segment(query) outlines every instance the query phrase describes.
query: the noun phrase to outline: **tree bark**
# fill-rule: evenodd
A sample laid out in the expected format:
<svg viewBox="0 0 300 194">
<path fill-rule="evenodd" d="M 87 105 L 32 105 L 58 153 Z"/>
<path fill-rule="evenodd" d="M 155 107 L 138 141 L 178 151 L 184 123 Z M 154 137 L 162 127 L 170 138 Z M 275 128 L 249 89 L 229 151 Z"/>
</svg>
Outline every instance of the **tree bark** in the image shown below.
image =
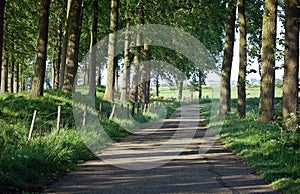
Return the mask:
<svg viewBox="0 0 300 194">
<path fill-rule="evenodd" d="M 237 108 L 238 116 L 243 119 L 246 115 L 246 77 L 247 57 L 247 50 L 246 52 L 247 44 L 247 30 L 246 25 L 245 4 L 245 0 L 238 0 L 238 18 L 240 34 L 239 56 L 239 66 L 238 85 L 237 83 L 238 91 L 238 99 Z"/>
<path fill-rule="evenodd" d="M 183 81 L 179 81 L 178 84 L 178 100 L 181 101 L 182 101 L 183 97 Z"/>
<path fill-rule="evenodd" d="M 233 0 L 229 2 L 228 13 L 226 25 L 226 36 L 224 50 L 223 63 L 222 61 L 221 80 L 220 99 L 220 103 L 219 114 L 221 115 L 225 115 L 226 113 L 231 111 L 231 89 L 230 82 L 232 63 L 233 56 L 234 40 L 235 32 L 236 10 L 236 0 Z"/>
<path fill-rule="evenodd" d="M 283 110 L 282 108 L 283 116 L 283 120 L 286 121 L 292 113 L 296 116 L 298 113 L 298 88 L 299 80 L 298 76 L 299 72 L 299 6 L 299 0 L 285 0 L 285 39 L 284 62 L 284 69 L 283 92 Z M 297 119 L 291 121 L 292 126 L 297 126 Z"/>
<path fill-rule="evenodd" d="M 96 54 L 97 48 L 94 47 L 94 46 L 97 42 L 97 32 L 98 14 L 98 0 L 94 0 L 93 4 L 92 23 L 91 37 L 90 50 L 91 54 L 90 69 L 90 74 L 89 91 L 89 95 L 96 95 Z"/>
<path fill-rule="evenodd" d="M 2 64 L 1 81 L 1 93 L 3 93 L 7 92 L 8 88 L 8 60 L 7 51 L 4 43 L 3 50 L 3 57 Z"/>
<path fill-rule="evenodd" d="M 4 51 L 3 46 L 3 41 L 4 29 L 3 31 L 4 27 L 4 20 L 5 4 L 5 0 L 1 0 L 0 3 L 0 79 L 1 81 L 2 71 L 2 61 L 3 49 Z"/>
<path fill-rule="evenodd" d="M 13 93 L 18 93 L 19 91 L 19 70 L 20 66 L 19 68 L 20 65 L 18 61 L 16 61 L 14 70 L 13 85 Z"/>
<path fill-rule="evenodd" d="M 41 0 L 41 6 L 39 20 L 39 33 L 37 46 L 36 59 L 35 69 L 32 86 L 30 93 L 30 97 L 34 97 L 43 96 L 44 84 L 46 65 L 47 53 L 48 33 L 49 16 L 50 4 L 50 0 Z"/>
<path fill-rule="evenodd" d="M 77 71 L 78 65 L 79 42 L 80 30 L 81 18 L 82 4 L 82 0 L 72 0 L 71 6 L 70 7 L 70 11 L 68 21 L 69 19 L 68 36 L 67 52 L 66 57 L 66 71 L 65 78 L 63 86 L 63 91 L 68 93 L 72 93 L 73 89 L 73 85 L 75 80 L 75 76 Z"/>
<path fill-rule="evenodd" d="M 69 18 L 70 8 L 73 0 L 68 0 L 67 7 L 66 22 L 65 20 L 63 35 L 62 46 L 61 57 L 61 61 L 59 77 L 59 88 L 62 89 L 63 87 L 65 77 L 66 65 L 67 46 L 68 42 L 68 36 Z"/>
<path fill-rule="evenodd" d="M 263 21 L 262 36 L 262 59 L 261 80 L 260 91 L 259 114 L 259 121 L 265 122 L 272 121 L 274 116 L 274 101 L 275 79 L 275 68 L 276 37 L 277 15 L 277 0 L 265 0 Z"/>
<path fill-rule="evenodd" d="M 198 74 L 199 78 L 199 81 L 198 79 L 199 83 L 199 94 L 198 98 L 201 99 L 202 99 L 202 84 L 203 86 L 202 80 L 203 74 L 202 76 L 202 72 L 199 68 L 198 72 L 199 76 Z"/>
<path fill-rule="evenodd" d="M 54 89 L 58 89 L 59 87 L 59 80 L 61 64 L 61 60 L 62 46 L 63 37 L 62 28 L 62 23 L 60 20 L 58 23 L 57 30 L 58 36 L 56 42 L 56 49 L 53 49 L 58 51 L 57 52 L 56 54 L 55 50 L 54 53 L 57 55 L 54 55 L 53 66 L 53 67 L 52 86 Z"/>
<path fill-rule="evenodd" d="M 8 91 L 9 93 L 13 93 L 13 89 L 14 83 L 13 85 L 14 79 L 14 74 L 15 64 L 15 60 L 13 56 L 12 56 L 10 60 L 9 69 L 8 84 Z"/>
<path fill-rule="evenodd" d="M 116 63 L 115 65 L 116 60 L 114 60 L 115 57 L 117 37 L 116 38 L 117 22 L 118 19 L 117 16 L 119 0 L 111 0 L 111 4 L 110 23 L 110 28 L 111 32 L 109 35 L 108 57 L 108 63 L 107 76 L 105 93 L 103 99 L 108 101 L 112 101 L 114 100 L 115 78 L 115 71 Z"/>
<path fill-rule="evenodd" d="M 124 46 L 124 59 L 123 72 L 122 87 L 121 91 L 121 95 L 120 99 L 123 101 L 125 101 L 127 99 L 128 95 L 128 80 L 129 82 L 128 76 L 130 76 L 130 72 L 128 75 L 128 71 L 130 71 L 129 51 L 130 35 L 129 31 L 130 29 L 130 20 L 128 16 L 127 17 L 126 26 L 126 30 Z"/>
</svg>

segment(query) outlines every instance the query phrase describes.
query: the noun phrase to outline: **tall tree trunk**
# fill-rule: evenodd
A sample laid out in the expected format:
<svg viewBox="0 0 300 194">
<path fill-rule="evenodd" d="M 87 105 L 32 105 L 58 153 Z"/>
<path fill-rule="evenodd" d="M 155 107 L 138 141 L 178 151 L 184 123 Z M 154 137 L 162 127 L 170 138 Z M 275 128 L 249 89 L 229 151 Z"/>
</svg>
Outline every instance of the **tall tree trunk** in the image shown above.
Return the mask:
<svg viewBox="0 0 300 194">
<path fill-rule="evenodd" d="M 159 74 L 157 74 L 155 82 L 156 88 L 156 95 L 158 98 L 159 94 Z"/>
<path fill-rule="evenodd" d="M 128 75 L 130 76 L 130 73 L 128 74 L 128 71 L 130 71 L 129 67 L 130 67 L 129 55 L 129 51 L 130 35 L 129 31 L 130 29 L 130 20 L 128 16 L 127 15 L 126 28 L 125 38 L 124 47 L 124 60 L 123 71 L 122 86 L 121 91 L 121 95 L 120 99 L 123 101 L 125 101 L 127 99 L 128 95 L 128 84 L 129 78 L 128 80 Z"/>
<path fill-rule="evenodd" d="M 4 20 L 5 4 L 5 0 L 1 0 L 0 3 L 0 79 L 1 81 L 2 71 L 2 63 L 3 47 L 3 41 L 4 29 L 3 31 L 4 27 Z"/>
<path fill-rule="evenodd" d="M 109 35 L 108 57 L 108 63 L 107 76 L 105 93 L 103 99 L 109 101 L 113 101 L 114 99 L 114 95 L 115 75 L 115 71 L 116 63 L 115 65 L 116 60 L 114 60 L 115 56 L 117 39 L 116 35 L 118 15 L 118 8 L 119 0 L 111 0 L 111 4 L 110 23 L 110 28 L 111 32 Z"/>
<path fill-rule="evenodd" d="M 64 82 L 65 78 L 66 66 L 66 57 L 67 53 L 68 39 L 69 33 L 68 35 L 69 19 L 70 8 L 73 0 L 68 0 L 67 6 L 67 10 L 66 18 L 64 26 L 63 37 L 62 43 L 61 60 L 60 70 L 59 77 L 59 88 L 62 89 L 63 87 Z"/>
<path fill-rule="evenodd" d="M 199 80 L 199 97 L 198 95 L 199 99 L 202 99 L 202 85 L 203 85 L 202 81 L 203 77 L 202 72 L 199 68 L 198 72 L 199 76 L 198 74 Z"/>
<path fill-rule="evenodd" d="M 293 113 L 296 116 L 298 113 L 298 86 L 299 80 L 298 76 L 299 72 L 299 23 L 300 25 L 299 18 L 299 4 L 299 0 L 285 0 L 285 39 L 284 62 L 284 69 L 283 92 L 283 118 L 285 122 Z M 293 127 L 297 126 L 297 119 L 290 121 L 292 122 L 290 127 Z"/>
<path fill-rule="evenodd" d="M 69 25 L 68 30 L 68 42 L 67 46 L 66 63 L 66 71 L 65 78 L 62 90 L 65 92 L 71 93 L 73 90 L 73 85 L 75 80 L 75 76 L 77 71 L 78 65 L 78 58 L 79 42 L 80 30 L 81 18 L 82 4 L 82 0 L 72 0 L 68 21 Z"/>
<path fill-rule="evenodd" d="M 8 91 L 9 93 L 13 93 L 13 87 L 14 83 L 13 85 L 14 77 L 15 61 L 14 57 L 12 55 L 11 58 L 9 67 L 9 71 L 8 84 Z"/>
<path fill-rule="evenodd" d="M 138 102 L 139 83 L 140 81 L 140 62 L 141 48 L 142 47 L 138 46 L 136 52 L 135 51 L 134 62 L 134 69 L 132 79 L 132 83 L 130 93 L 130 100 L 132 100 L 136 102 Z M 141 41 L 141 35 L 140 32 L 137 36 L 137 42 Z M 137 45 L 141 45 L 139 44 L 137 43 Z"/>
<path fill-rule="evenodd" d="M 4 43 L 3 52 L 2 68 L 1 77 L 1 93 L 3 93 L 7 92 L 8 88 L 8 61 L 7 50 L 5 45 Z"/>
<path fill-rule="evenodd" d="M 62 45 L 63 37 L 62 26 L 62 22 L 60 19 L 58 22 L 58 27 L 57 31 L 58 35 L 56 42 L 56 46 L 57 54 L 53 57 L 55 58 L 54 62 L 53 71 L 53 78 L 52 76 L 53 82 L 52 86 L 54 89 L 58 89 L 59 87 L 59 81 L 60 71 L 61 61 Z M 55 54 L 55 51 L 54 52 Z"/>
<path fill-rule="evenodd" d="M 18 61 L 16 61 L 14 70 L 13 85 L 13 91 L 14 93 L 18 93 L 19 91 L 19 70 L 20 66 L 19 68 L 20 65 Z"/>
<path fill-rule="evenodd" d="M 181 101 L 182 101 L 183 97 L 183 81 L 178 81 L 178 100 Z"/>
<path fill-rule="evenodd" d="M 39 31 L 37 47 L 36 58 L 35 70 L 33 80 L 32 87 L 30 93 L 30 97 L 34 97 L 43 96 L 44 84 L 46 65 L 47 53 L 48 33 L 49 16 L 50 4 L 50 0 L 41 0 L 41 6 L 39 20 Z"/>
<path fill-rule="evenodd" d="M 238 18 L 240 34 L 239 56 L 239 66 L 238 85 L 237 83 L 238 91 L 238 99 L 237 108 L 238 116 L 243 119 L 246 115 L 246 76 L 247 56 L 247 50 L 246 52 L 247 44 L 247 32 L 246 25 L 245 4 L 245 0 L 238 0 Z"/>
<path fill-rule="evenodd" d="M 221 115 L 225 115 L 226 113 L 231 111 L 231 89 L 230 82 L 232 63 L 233 56 L 234 40 L 235 32 L 236 10 L 236 0 L 233 0 L 229 2 L 228 13 L 226 25 L 226 36 L 224 50 L 223 63 L 222 61 L 221 80 L 220 99 L 220 103 L 219 114 Z"/>
<path fill-rule="evenodd" d="M 150 101 L 150 83 L 151 85 L 150 78 L 150 66 L 149 62 L 150 58 L 150 52 L 149 45 L 145 44 L 144 43 L 144 48 L 145 58 L 144 63 L 145 73 L 145 77 L 141 79 L 143 79 L 145 80 L 144 83 L 144 102 L 147 106 Z"/>
<path fill-rule="evenodd" d="M 259 114 L 259 120 L 265 122 L 273 120 L 274 114 L 274 101 L 275 79 L 275 68 L 276 37 L 277 15 L 277 0 L 265 0 L 263 21 L 262 34 L 262 66 L 260 91 Z"/>
<path fill-rule="evenodd" d="M 89 95 L 96 95 L 96 53 L 97 49 L 93 46 L 97 43 L 97 32 L 98 14 L 98 0 L 94 0 L 93 5 L 92 24 L 91 35 L 90 50 L 91 54 L 90 69 L 90 74 L 89 91 Z"/>
</svg>

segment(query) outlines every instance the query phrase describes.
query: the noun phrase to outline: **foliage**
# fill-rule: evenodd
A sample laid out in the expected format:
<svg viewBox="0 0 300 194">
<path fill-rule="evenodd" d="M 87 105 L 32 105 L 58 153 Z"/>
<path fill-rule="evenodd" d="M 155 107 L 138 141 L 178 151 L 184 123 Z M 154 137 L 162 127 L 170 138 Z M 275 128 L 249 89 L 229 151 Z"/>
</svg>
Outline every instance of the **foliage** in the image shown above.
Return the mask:
<svg viewBox="0 0 300 194">
<path fill-rule="evenodd" d="M 262 175 L 266 179 L 272 182 L 272 185 L 285 193 L 297 193 L 300 189 L 299 185 L 300 177 L 300 152 L 299 148 L 300 144 L 300 136 L 299 132 L 293 132 L 288 130 L 284 131 L 275 122 L 271 123 L 262 123 L 257 120 L 257 115 L 258 99 L 247 99 L 247 115 L 245 119 L 239 119 L 234 111 L 226 116 L 223 127 L 219 135 L 222 141 L 230 149 L 245 160 L 249 165 L 253 167 L 256 172 Z M 202 116 L 209 118 L 210 114 L 209 107 L 202 108 Z M 232 100 L 232 106 L 236 106 L 237 100 Z"/>
</svg>

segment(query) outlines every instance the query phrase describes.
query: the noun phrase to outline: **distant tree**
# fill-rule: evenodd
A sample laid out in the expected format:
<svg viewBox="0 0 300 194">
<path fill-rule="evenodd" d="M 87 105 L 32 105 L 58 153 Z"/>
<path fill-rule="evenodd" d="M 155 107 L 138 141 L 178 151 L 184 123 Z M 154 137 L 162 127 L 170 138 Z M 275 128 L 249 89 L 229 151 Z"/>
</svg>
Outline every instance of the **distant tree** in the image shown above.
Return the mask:
<svg viewBox="0 0 300 194">
<path fill-rule="evenodd" d="M 35 69 L 32 86 L 30 93 L 30 97 L 34 97 L 43 96 L 44 83 L 46 66 L 47 53 L 48 33 L 49 16 L 50 4 L 50 0 L 41 0 L 39 22 L 38 26 L 39 31 L 36 55 L 36 60 Z"/>
<path fill-rule="evenodd" d="M 220 103 L 219 114 L 221 115 L 225 115 L 226 113 L 231 111 L 231 91 L 230 82 L 232 63 L 233 56 L 234 40 L 235 32 L 236 10 L 236 2 L 235 0 L 231 0 L 229 3 L 228 8 L 228 13 L 226 25 L 226 36 L 224 48 L 224 53 L 222 65 L 221 76 L 221 82 L 220 99 Z"/>
<path fill-rule="evenodd" d="M 283 118 L 286 122 L 292 113 L 295 117 L 298 113 L 298 86 L 299 80 L 298 76 L 299 72 L 299 23 L 300 25 L 299 18 L 299 0 L 285 0 L 284 11 L 285 9 L 285 39 L 284 62 L 284 68 L 283 91 Z M 297 118 L 291 121 L 292 126 L 297 126 Z"/>
<path fill-rule="evenodd" d="M 238 85 L 237 83 L 238 91 L 238 99 L 237 108 L 238 116 L 241 118 L 245 117 L 246 113 L 246 77 L 247 57 L 247 50 L 246 52 L 247 44 L 247 34 L 246 25 L 245 4 L 245 0 L 238 0 L 238 18 L 240 35 L 239 56 L 239 66 Z"/>
<path fill-rule="evenodd" d="M 259 113 L 259 120 L 265 122 L 273 120 L 274 114 L 274 101 L 275 79 L 275 64 L 276 42 L 276 38 L 277 16 L 277 0 L 265 0 L 264 9 L 263 23 L 262 30 L 262 60 L 261 79 L 260 90 Z"/>
</svg>

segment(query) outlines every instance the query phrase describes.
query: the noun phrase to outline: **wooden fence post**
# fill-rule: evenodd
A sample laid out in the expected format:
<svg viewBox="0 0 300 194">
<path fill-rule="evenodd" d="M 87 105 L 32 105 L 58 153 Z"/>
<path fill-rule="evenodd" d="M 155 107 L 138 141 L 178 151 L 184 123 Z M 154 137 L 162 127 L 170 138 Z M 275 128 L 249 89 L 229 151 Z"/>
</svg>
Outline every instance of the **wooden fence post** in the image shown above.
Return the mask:
<svg viewBox="0 0 300 194">
<path fill-rule="evenodd" d="M 28 141 L 30 141 L 32 137 L 32 134 L 34 126 L 35 120 L 36 120 L 37 110 L 34 110 L 34 112 L 31 125 L 28 138 Z"/>
<path fill-rule="evenodd" d="M 112 111 L 110 115 L 109 120 L 113 120 L 112 119 L 114 115 L 115 109 L 116 106 L 114 102 L 113 106 Z"/>
<path fill-rule="evenodd" d="M 58 106 L 58 110 L 57 119 L 57 133 L 59 133 L 60 128 L 60 124 L 61 110 L 61 106 Z"/>
</svg>

